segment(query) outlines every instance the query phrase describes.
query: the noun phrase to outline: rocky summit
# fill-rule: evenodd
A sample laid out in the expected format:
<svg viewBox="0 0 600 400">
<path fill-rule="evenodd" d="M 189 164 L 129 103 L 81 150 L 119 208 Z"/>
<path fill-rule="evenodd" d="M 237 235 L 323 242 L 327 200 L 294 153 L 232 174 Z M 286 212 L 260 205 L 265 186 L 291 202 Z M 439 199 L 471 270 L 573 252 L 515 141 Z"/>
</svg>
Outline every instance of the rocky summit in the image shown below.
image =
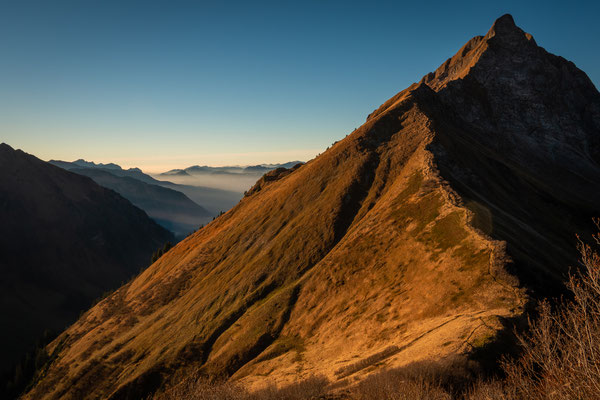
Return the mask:
<svg viewBox="0 0 600 400">
<path fill-rule="evenodd" d="M 55 359 L 25 397 L 29 399 L 142 398 L 174 379 L 192 373 L 235 380 L 253 389 L 271 383 L 281 385 L 319 374 L 336 383 L 359 381 L 377 370 L 421 360 L 461 362 L 494 346 L 504 328 L 523 316 L 530 298 L 560 293 L 568 268 L 577 266 L 576 233 L 584 237 L 592 232 L 592 217 L 600 215 L 600 95 L 587 76 L 572 63 L 545 51 L 507 15 L 497 20 L 486 35 L 473 38 L 439 68 L 384 103 L 360 127 L 318 157 L 301 166 L 268 174 L 231 210 L 177 245 L 140 275 L 88 311 L 47 348 Z"/>
</svg>

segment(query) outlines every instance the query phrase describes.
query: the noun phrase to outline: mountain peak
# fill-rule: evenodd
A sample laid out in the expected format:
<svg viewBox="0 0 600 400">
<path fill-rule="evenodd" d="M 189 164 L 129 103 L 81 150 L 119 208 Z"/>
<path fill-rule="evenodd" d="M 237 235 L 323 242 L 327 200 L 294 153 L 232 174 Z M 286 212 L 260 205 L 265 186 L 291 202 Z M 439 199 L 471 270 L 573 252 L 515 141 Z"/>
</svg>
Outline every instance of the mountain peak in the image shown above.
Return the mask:
<svg viewBox="0 0 600 400">
<path fill-rule="evenodd" d="M 11 146 L 6 143 L 2 142 L 1 144 L 0 142 L 0 150 L 8 151 L 12 151 L 14 150 Z"/>
<path fill-rule="evenodd" d="M 499 30 L 513 30 L 518 29 L 511 14 L 504 14 L 495 21 L 491 29 Z"/>
<path fill-rule="evenodd" d="M 495 21 L 485 37 L 486 40 L 494 38 L 508 45 L 518 45 L 521 43 L 533 42 L 531 43 L 536 44 L 532 35 L 525 32 L 515 24 L 513 17 L 509 14 L 504 14 Z"/>
<path fill-rule="evenodd" d="M 420 83 L 424 83 L 434 90 L 437 91 L 443 88 L 451 81 L 459 79 L 463 79 L 480 60 L 490 47 L 503 48 L 513 52 L 520 50 L 524 50 L 529 51 L 538 46 L 531 35 L 525 32 L 516 25 L 513 18 L 510 14 L 505 14 L 497 19 L 485 36 L 475 36 L 470 40 L 452 57 L 448 59 L 436 70 L 424 76 Z"/>
</svg>

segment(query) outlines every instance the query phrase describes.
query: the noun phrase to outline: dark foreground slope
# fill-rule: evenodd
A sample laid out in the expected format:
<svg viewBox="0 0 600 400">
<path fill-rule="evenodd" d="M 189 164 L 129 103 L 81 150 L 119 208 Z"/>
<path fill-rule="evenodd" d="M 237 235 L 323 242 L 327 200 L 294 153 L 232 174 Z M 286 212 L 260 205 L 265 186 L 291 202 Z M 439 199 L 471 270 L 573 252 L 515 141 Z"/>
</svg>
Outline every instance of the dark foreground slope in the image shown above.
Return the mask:
<svg viewBox="0 0 600 400">
<path fill-rule="evenodd" d="M 522 316 L 530 294 L 560 288 L 563 274 L 578 261 L 573 251 L 575 234 L 589 232 L 591 216 L 600 214 L 599 95 L 585 74 L 568 61 L 546 53 L 506 15 L 497 21 L 485 37 L 475 37 L 436 71 L 394 97 L 369 116 L 365 124 L 317 158 L 293 170 L 275 170 L 263 178 L 237 206 L 179 244 L 137 278 L 87 312 L 49 348 L 60 354 L 27 398 L 140 398 L 181 374 L 196 370 L 208 376 L 230 377 L 253 389 L 270 382 L 285 384 L 320 373 L 339 385 L 364 378 L 379 369 L 421 360 L 460 359 L 496 340 L 499 331 L 512 319 Z"/>
<path fill-rule="evenodd" d="M 35 341 L 47 329 L 60 332 L 105 291 L 117 287 L 148 264 L 151 254 L 166 241 L 171 239 L 171 235 L 155 223 L 142 211 L 113 191 L 99 186 L 90 179 L 53 166 L 19 150 L 14 150 L 6 144 L 0 144 L 0 282 L 0 341 L 2 345 L 1 369 L 7 368 L 34 345 Z"/>
</svg>

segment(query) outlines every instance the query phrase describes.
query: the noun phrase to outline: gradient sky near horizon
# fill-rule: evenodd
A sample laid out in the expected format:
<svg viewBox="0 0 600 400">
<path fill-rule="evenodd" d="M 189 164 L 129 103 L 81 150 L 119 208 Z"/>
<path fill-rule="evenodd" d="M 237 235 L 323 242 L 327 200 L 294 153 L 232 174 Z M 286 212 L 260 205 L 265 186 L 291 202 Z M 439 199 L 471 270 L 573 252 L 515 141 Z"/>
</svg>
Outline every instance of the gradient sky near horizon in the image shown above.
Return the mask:
<svg viewBox="0 0 600 400">
<path fill-rule="evenodd" d="M 331 1 L 265 2 L 81 0 L 0 1 L 0 141 L 45 159 L 73 160 L 81 158 L 98 162 L 115 162 L 125 167 L 137 166 L 152 173 L 196 164 L 207 165 L 255 164 L 309 159 L 362 124 L 373 109 L 441 64 L 473 36 L 485 34 L 497 17 L 510 12 L 519 26 L 533 35 L 539 45 L 574 62 L 588 74 L 597 87 L 600 82 L 600 1 L 426 2 Z"/>
</svg>

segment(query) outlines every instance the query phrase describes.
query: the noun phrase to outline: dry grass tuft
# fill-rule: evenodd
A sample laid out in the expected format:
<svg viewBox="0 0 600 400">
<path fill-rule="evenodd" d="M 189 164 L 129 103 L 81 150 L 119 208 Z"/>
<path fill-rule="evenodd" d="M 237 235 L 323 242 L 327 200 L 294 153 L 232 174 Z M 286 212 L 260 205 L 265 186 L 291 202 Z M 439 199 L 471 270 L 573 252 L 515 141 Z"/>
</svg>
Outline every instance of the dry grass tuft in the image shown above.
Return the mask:
<svg viewBox="0 0 600 400">
<path fill-rule="evenodd" d="M 464 364 L 419 362 L 410 364 L 404 367 L 386 370 L 369 376 L 350 389 L 350 397 L 355 400 L 421 400 L 448 400 L 454 398 L 452 394 L 457 388 L 462 387 L 470 372 L 464 368 Z"/>
</svg>

